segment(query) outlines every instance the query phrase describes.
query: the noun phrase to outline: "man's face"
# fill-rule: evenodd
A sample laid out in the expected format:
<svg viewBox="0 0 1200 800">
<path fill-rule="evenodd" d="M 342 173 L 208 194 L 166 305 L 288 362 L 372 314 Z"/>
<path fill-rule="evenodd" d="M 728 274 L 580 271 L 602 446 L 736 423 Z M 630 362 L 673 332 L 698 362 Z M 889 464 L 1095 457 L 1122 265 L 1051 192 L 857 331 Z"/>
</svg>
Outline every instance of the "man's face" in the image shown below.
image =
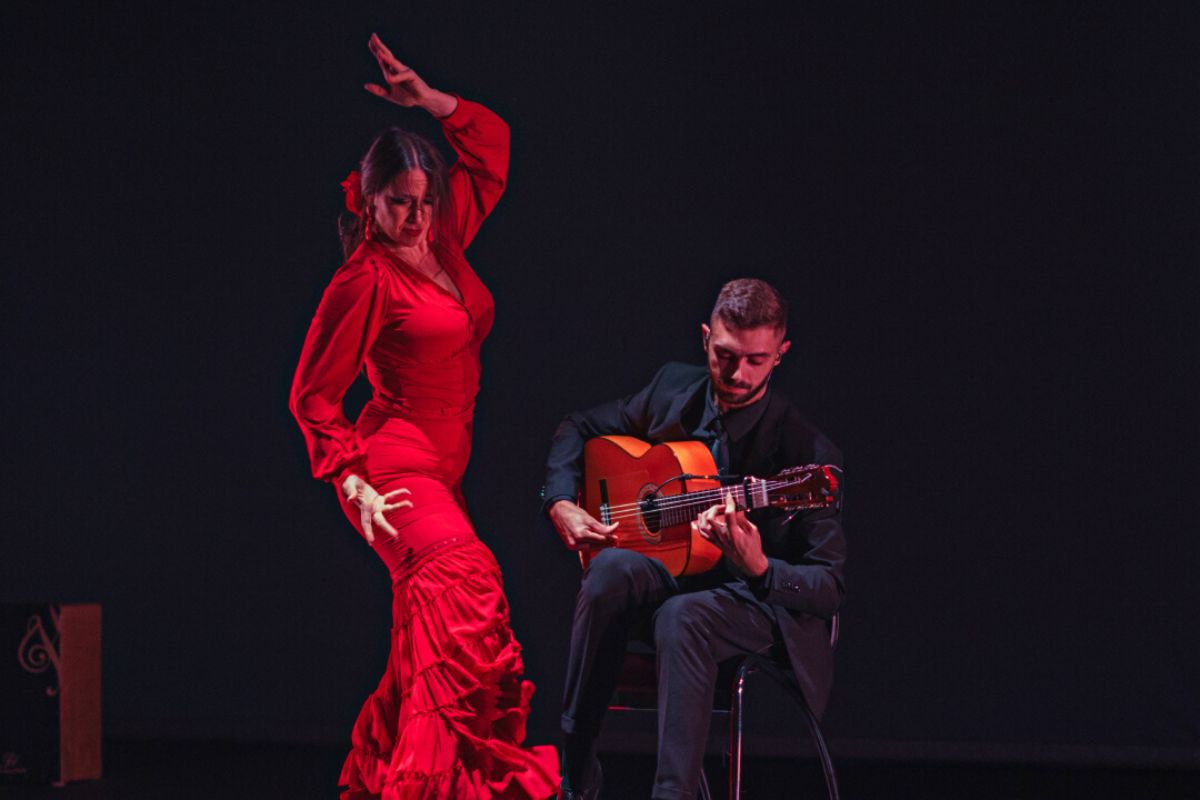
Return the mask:
<svg viewBox="0 0 1200 800">
<path fill-rule="evenodd" d="M 718 407 L 723 411 L 749 405 L 763 396 L 771 373 L 783 354 L 790 348 L 790 341 L 784 340 L 784 330 L 770 326 L 741 329 L 728 327 L 722 319 L 716 319 L 711 327 L 704 323 L 701 327 L 708 366 Z"/>
</svg>

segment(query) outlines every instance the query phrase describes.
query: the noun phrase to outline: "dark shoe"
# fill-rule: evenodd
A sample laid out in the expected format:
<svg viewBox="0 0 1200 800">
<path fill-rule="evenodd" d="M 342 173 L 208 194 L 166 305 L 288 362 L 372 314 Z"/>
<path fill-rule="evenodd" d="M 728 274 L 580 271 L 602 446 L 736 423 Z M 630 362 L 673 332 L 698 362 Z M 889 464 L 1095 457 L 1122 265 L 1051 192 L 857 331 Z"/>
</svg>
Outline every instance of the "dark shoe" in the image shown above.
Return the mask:
<svg viewBox="0 0 1200 800">
<path fill-rule="evenodd" d="M 603 782 L 602 770 L 598 759 L 593 759 L 588 781 L 582 788 L 568 789 L 564 788 L 560 800 L 599 800 Z"/>
</svg>

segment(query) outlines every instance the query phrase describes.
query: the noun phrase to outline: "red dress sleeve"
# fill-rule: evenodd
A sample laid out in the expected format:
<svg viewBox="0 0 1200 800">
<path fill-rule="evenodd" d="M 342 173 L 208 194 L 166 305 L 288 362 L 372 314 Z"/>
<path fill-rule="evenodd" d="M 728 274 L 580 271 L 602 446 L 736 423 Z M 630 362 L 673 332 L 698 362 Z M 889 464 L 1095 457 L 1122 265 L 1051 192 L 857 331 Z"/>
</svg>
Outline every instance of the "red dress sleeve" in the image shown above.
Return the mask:
<svg viewBox="0 0 1200 800">
<path fill-rule="evenodd" d="M 390 300 L 383 268 L 362 257 L 352 259 L 337 272 L 324 295 L 307 334 L 292 386 L 289 406 L 303 432 L 309 453 L 314 477 L 339 484 L 351 471 L 368 479 L 364 466 L 365 445 L 343 413 L 342 399 L 359 372 L 384 322 Z M 477 103 L 460 99 L 454 113 L 441 120 L 444 133 L 459 156 L 448 175 L 453 231 L 459 249 L 465 249 L 504 191 L 509 161 L 509 126 L 496 115 Z"/>
<path fill-rule="evenodd" d="M 339 269 L 324 294 L 308 331 L 291 389 L 289 407 L 301 428 L 308 448 L 314 477 L 339 484 L 352 471 L 367 478 L 362 463 L 365 447 L 343 412 L 343 398 L 359 372 L 384 320 L 388 297 L 387 284 L 379 266 L 363 257 L 349 262 Z"/>
<path fill-rule="evenodd" d="M 483 220 L 495 207 L 505 188 L 509 164 L 510 134 L 508 125 L 497 115 L 480 104 L 460 98 L 454 112 L 441 120 L 444 133 L 458 155 L 456 163 L 450 168 L 448 177 L 451 204 L 458 246 L 465 250 L 477 232 Z"/>
</svg>

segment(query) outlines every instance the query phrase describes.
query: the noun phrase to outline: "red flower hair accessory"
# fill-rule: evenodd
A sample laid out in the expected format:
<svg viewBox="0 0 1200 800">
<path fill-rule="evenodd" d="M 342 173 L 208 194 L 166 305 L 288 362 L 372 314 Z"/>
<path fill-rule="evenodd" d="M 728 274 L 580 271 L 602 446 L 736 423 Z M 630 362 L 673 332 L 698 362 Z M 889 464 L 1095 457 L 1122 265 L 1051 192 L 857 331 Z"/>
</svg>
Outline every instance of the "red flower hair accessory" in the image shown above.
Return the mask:
<svg viewBox="0 0 1200 800">
<path fill-rule="evenodd" d="M 347 210 L 361 218 L 364 214 L 365 206 L 360 173 L 356 171 L 351 171 L 345 180 L 340 184 L 345 194 L 345 205 Z"/>
</svg>

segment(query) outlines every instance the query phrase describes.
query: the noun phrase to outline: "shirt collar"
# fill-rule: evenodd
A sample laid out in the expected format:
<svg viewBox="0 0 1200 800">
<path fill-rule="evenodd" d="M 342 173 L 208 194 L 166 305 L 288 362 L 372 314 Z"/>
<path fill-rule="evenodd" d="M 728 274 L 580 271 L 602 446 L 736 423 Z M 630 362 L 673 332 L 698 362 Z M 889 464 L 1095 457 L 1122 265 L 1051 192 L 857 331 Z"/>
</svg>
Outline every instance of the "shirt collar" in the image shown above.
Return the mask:
<svg viewBox="0 0 1200 800">
<path fill-rule="evenodd" d="M 769 383 L 761 398 L 750 405 L 720 413 L 716 405 L 712 389 L 711 378 L 704 381 L 705 403 L 700 425 L 700 429 L 709 429 L 717 418 L 731 441 L 740 440 L 758 424 L 765 412 L 770 396 L 771 391 Z"/>
<path fill-rule="evenodd" d="M 718 423 L 719 413 L 714 400 L 710 381 L 706 379 L 702 385 L 702 390 L 704 401 L 703 409 L 699 425 L 697 430 L 708 430 L 712 431 L 718 429 Z"/>
</svg>

